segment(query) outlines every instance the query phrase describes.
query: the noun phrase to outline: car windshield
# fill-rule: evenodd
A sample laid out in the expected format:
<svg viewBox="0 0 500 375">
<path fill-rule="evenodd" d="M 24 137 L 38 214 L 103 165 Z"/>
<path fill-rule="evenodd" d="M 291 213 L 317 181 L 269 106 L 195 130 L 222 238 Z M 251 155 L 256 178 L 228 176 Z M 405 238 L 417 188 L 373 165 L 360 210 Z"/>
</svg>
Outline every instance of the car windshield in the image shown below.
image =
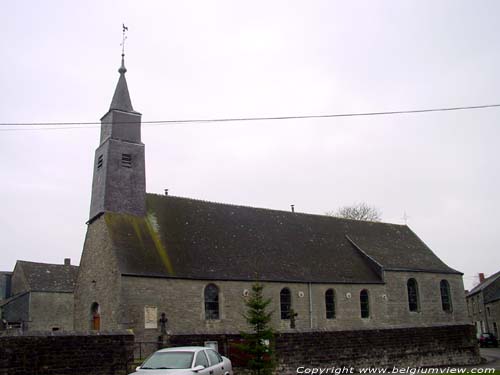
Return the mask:
<svg viewBox="0 0 500 375">
<path fill-rule="evenodd" d="M 141 367 L 141 369 L 187 369 L 191 368 L 193 357 L 193 352 L 178 352 L 170 351 L 168 352 L 158 352 L 154 353 L 151 357 L 146 360 Z"/>
<path fill-rule="evenodd" d="M 483 333 L 483 336 L 487 338 L 491 337 L 492 336 L 488 333 Z"/>
</svg>

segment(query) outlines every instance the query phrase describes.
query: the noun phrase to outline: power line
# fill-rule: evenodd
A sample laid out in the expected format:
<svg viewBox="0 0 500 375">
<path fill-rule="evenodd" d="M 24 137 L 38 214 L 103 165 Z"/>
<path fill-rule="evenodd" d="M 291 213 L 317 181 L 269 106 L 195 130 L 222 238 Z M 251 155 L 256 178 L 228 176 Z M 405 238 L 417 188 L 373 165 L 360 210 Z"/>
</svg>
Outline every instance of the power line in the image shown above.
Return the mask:
<svg viewBox="0 0 500 375">
<path fill-rule="evenodd" d="M 415 114 L 437 112 L 441 112 L 495 108 L 500 107 L 500 104 L 489 104 L 485 105 L 454 107 L 408 110 L 372 112 L 349 113 L 314 115 L 285 116 L 265 117 L 247 117 L 225 118 L 201 119 L 161 120 L 145 121 L 141 124 L 150 125 L 166 125 L 192 123 L 211 123 L 234 122 L 257 121 L 297 120 L 304 119 L 336 118 L 339 117 L 357 117 L 380 116 L 407 114 Z M 19 129 L 10 128 L 8 129 L 0 129 L 0 131 L 38 130 L 82 129 L 83 128 L 94 128 L 102 122 L 12 122 L 10 123 L 0 123 L 0 126 L 20 127 L 25 126 L 36 126 L 39 128 Z M 129 122 L 119 122 L 120 124 L 137 123 L 134 121 Z"/>
</svg>

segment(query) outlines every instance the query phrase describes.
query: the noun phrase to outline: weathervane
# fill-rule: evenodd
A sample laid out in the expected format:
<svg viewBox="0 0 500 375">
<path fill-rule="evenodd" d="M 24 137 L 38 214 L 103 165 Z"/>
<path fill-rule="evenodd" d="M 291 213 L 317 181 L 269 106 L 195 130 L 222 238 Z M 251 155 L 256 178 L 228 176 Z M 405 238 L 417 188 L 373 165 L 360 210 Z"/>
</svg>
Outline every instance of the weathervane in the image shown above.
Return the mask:
<svg viewBox="0 0 500 375">
<path fill-rule="evenodd" d="M 128 32 L 128 27 L 126 27 L 122 22 L 122 44 L 121 42 L 122 50 L 122 56 L 124 56 L 125 40 L 126 42 L 127 36 L 125 34 L 127 30 Z"/>
</svg>

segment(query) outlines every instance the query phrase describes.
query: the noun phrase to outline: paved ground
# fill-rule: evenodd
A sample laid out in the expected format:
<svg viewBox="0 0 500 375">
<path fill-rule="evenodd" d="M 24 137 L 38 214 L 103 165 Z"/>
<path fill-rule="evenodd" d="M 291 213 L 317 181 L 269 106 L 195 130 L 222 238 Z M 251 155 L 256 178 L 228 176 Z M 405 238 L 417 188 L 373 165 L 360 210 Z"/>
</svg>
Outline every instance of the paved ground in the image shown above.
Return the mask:
<svg viewBox="0 0 500 375">
<path fill-rule="evenodd" d="M 481 364 L 480 366 L 475 366 L 477 367 L 481 367 L 494 368 L 498 370 L 500 370 L 500 348 L 480 348 L 480 353 L 482 358 L 486 359 L 486 363 Z"/>
</svg>

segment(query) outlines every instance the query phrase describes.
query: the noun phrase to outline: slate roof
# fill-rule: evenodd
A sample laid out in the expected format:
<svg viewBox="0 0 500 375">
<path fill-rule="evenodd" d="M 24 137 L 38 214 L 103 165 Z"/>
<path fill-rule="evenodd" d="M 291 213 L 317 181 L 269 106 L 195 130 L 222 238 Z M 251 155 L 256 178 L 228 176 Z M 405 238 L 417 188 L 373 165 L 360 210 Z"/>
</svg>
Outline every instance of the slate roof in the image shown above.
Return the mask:
<svg viewBox="0 0 500 375">
<path fill-rule="evenodd" d="M 481 283 L 474 287 L 466 296 L 471 296 L 480 292 L 483 292 L 483 297 L 484 303 L 488 303 L 500 298 L 500 271 L 487 278 Z"/>
<path fill-rule="evenodd" d="M 125 214 L 105 213 L 104 218 L 113 242 L 121 273 L 125 275 L 223 280 L 251 280 L 297 282 L 360 283 L 383 283 L 380 267 L 387 269 L 425 271 L 445 273 L 460 273 L 445 265 L 407 226 L 382 223 L 365 222 L 315 215 L 223 204 L 178 197 L 147 194 L 147 217 L 143 218 Z"/>
<path fill-rule="evenodd" d="M 122 59 L 121 66 L 119 70 L 120 75 L 112 100 L 110 107 L 110 110 L 120 110 L 128 112 L 134 112 L 131 101 L 129 93 L 128 87 L 125 76 L 126 70 L 124 63 L 124 57 L 122 54 Z"/>
<path fill-rule="evenodd" d="M 70 265 L 50 264 L 25 261 L 17 261 L 15 269 L 20 268 L 26 279 L 28 291 L 59 292 L 73 292 L 76 282 L 78 267 Z"/>
</svg>

